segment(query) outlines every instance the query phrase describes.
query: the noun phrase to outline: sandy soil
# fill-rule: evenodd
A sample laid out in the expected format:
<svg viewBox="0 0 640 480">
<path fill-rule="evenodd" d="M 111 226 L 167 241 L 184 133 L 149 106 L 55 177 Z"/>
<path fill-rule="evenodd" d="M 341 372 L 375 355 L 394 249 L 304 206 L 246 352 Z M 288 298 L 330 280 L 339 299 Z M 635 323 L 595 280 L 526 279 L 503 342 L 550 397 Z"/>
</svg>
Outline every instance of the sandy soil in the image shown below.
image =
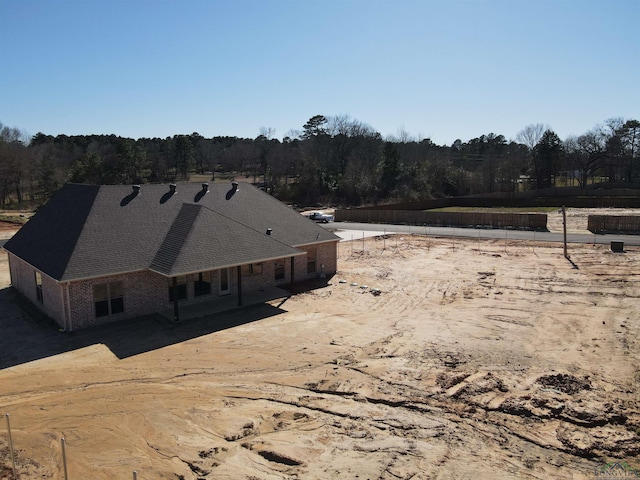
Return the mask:
<svg viewBox="0 0 640 480">
<path fill-rule="evenodd" d="M 12 237 L 20 226 L 16 222 L 4 221 L 0 220 L 0 239 L 8 239 Z"/>
<path fill-rule="evenodd" d="M 63 479 L 60 438 L 65 437 L 69 479 L 125 479 L 137 471 L 138 479 L 494 479 L 498 478 L 559 479 L 593 478 L 610 460 L 640 467 L 639 340 L 640 248 L 630 247 L 622 254 L 613 254 L 603 246 L 570 246 L 571 263 L 563 257 L 560 245 L 400 236 L 362 240 L 339 244 L 339 273 L 324 287 L 293 296 L 282 304 L 272 304 L 178 325 L 167 325 L 153 318 L 84 332 L 64 333 L 19 309 L 8 283 L 6 253 L 0 254 L 0 386 L 0 414 L 9 413 L 20 478 Z M 0 429 L 0 479 L 11 478 L 6 434 Z"/>
<path fill-rule="evenodd" d="M 599 209 L 595 208 L 591 209 L 567 208 L 566 213 L 567 231 L 571 233 L 582 233 L 587 234 L 592 233 L 587 229 L 588 223 L 588 215 L 614 215 L 618 216 L 631 215 L 640 215 L 640 209 L 611 208 Z M 547 227 L 549 231 L 556 232 L 563 232 L 563 217 L 560 209 L 552 212 L 547 213 Z"/>
</svg>

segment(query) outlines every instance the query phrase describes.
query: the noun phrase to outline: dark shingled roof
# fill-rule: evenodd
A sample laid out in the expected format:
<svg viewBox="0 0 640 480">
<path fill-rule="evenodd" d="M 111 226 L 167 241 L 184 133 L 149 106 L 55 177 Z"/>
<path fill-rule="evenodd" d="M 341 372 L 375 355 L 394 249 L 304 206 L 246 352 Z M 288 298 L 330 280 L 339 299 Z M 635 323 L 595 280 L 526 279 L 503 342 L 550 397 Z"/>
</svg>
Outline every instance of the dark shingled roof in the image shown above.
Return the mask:
<svg viewBox="0 0 640 480">
<path fill-rule="evenodd" d="M 339 240 L 336 236 L 257 188 L 244 184 L 235 189 L 229 184 L 213 183 L 206 192 L 199 184 L 179 184 L 173 193 L 167 185 L 142 185 L 138 193 L 129 186 L 66 185 L 22 227 L 18 233 L 4 245 L 6 249 L 56 280 L 65 281 L 150 269 L 171 276 L 297 255 L 302 253 L 294 247 Z M 265 233 L 270 227 L 271 235 Z"/>
<path fill-rule="evenodd" d="M 70 184 L 62 188 L 51 201 L 39 209 L 37 213 L 5 244 L 4 248 L 37 268 L 53 278 L 61 279 L 72 256 L 79 237 L 86 222 L 100 187 Z"/>
<path fill-rule="evenodd" d="M 152 270 L 170 276 L 242 264 L 259 262 L 265 260 L 300 255 L 300 251 L 276 240 L 269 236 L 239 224 L 203 206 L 183 203 L 181 210 L 170 228 L 150 266 Z"/>
</svg>

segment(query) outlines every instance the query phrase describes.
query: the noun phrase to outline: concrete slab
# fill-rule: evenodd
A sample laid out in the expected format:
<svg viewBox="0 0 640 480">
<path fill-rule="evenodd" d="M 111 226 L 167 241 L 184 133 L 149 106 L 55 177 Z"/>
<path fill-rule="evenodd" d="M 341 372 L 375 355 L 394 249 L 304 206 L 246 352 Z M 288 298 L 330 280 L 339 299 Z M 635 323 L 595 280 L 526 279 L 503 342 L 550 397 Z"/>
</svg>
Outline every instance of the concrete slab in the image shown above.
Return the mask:
<svg viewBox="0 0 640 480">
<path fill-rule="evenodd" d="M 386 234 L 394 234 L 397 232 L 387 231 L 375 231 L 353 230 L 343 230 L 339 229 L 331 232 L 333 233 L 341 238 L 341 241 L 348 241 L 362 239 L 363 237 L 366 238 L 385 235 Z"/>
</svg>

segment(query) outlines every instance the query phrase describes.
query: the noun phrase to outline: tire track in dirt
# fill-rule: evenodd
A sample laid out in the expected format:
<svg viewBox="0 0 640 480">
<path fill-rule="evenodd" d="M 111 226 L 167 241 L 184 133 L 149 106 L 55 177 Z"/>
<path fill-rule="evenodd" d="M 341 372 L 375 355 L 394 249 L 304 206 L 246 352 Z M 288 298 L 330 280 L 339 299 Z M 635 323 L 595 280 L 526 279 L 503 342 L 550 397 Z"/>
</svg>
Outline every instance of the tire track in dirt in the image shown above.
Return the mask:
<svg viewBox="0 0 640 480">
<path fill-rule="evenodd" d="M 11 414 L 21 421 L 17 434 L 28 455 L 46 467 L 61 430 L 71 441 L 75 473 L 86 478 L 106 479 L 108 474 L 124 476 L 144 465 L 144 478 L 220 479 L 225 478 L 440 478 L 446 473 L 451 478 L 586 478 L 612 458 L 634 464 L 640 423 L 635 385 L 639 382 L 638 357 L 637 286 L 632 281 L 603 283 L 606 288 L 632 297 L 600 295 L 592 302 L 600 280 L 610 269 L 620 281 L 640 258 L 640 254 L 631 248 L 623 261 L 599 248 L 577 248 L 571 253 L 578 270 L 558 256 L 558 249 L 508 246 L 508 255 L 503 242 L 455 242 L 433 240 L 429 250 L 418 241 L 408 239 L 412 244 L 378 254 L 355 256 L 340 261 L 341 274 L 322 290 L 289 298 L 283 315 L 183 342 L 123 360 L 112 359 L 107 370 L 103 357 L 71 353 L 0 373 L 0 380 L 16 381 L 15 391 L 37 392 L 29 368 L 61 376 L 45 385 L 61 392 L 33 403 L 13 404 Z M 342 276 L 384 290 L 378 297 L 336 282 Z M 63 371 L 69 377 L 68 392 L 62 381 Z"/>
</svg>

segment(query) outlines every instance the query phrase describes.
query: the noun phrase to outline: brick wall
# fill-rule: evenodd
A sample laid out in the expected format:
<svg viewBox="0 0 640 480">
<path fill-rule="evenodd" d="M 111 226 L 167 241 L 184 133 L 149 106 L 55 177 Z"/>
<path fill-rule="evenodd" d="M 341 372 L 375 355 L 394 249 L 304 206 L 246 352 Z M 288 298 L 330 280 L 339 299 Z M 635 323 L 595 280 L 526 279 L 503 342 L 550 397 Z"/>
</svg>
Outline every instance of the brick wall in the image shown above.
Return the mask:
<svg viewBox="0 0 640 480">
<path fill-rule="evenodd" d="M 337 241 L 332 241 L 319 245 L 317 249 L 318 261 L 318 268 L 321 268 L 321 265 L 324 264 L 324 270 L 323 270 L 325 274 L 334 275 L 337 271 Z"/>
<path fill-rule="evenodd" d="M 36 295 L 35 280 L 35 269 L 25 262 L 9 253 L 9 261 L 12 283 L 24 296 L 61 326 L 70 330 L 76 330 L 145 315 L 172 308 L 173 303 L 169 301 L 169 279 L 159 274 L 149 271 L 143 271 L 74 282 L 62 284 L 42 274 L 43 303 L 39 302 Z M 295 282 L 318 277 L 322 270 L 325 274 L 334 274 L 337 268 L 336 261 L 337 241 L 299 247 L 309 255 L 294 257 Z M 241 267 L 243 293 L 255 291 L 272 286 L 289 286 L 291 279 L 291 258 L 286 258 L 276 261 L 262 262 L 262 272 L 251 272 L 248 264 Z M 94 285 L 115 282 L 122 281 L 124 310 L 120 313 L 96 317 L 94 298 Z M 220 271 L 211 271 L 212 293 L 195 297 L 194 286 L 197 275 L 189 275 L 187 279 L 187 299 L 180 304 L 190 304 L 215 300 L 220 295 Z M 230 294 L 237 294 L 237 268 L 232 266 L 229 270 Z M 284 279 L 275 281 L 275 272 L 277 263 L 284 265 Z M 316 271 L 307 273 L 307 263 L 310 258 L 316 258 Z M 70 304 L 70 313 L 65 311 Z"/>
<path fill-rule="evenodd" d="M 168 283 L 165 277 L 150 271 L 142 271 L 128 274 L 110 276 L 70 283 L 69 288 L 69 295 L 71 308 L 72 328 L 74 330 L 132 318 L 156 312 L 163 309 L 167 309 L 171 307 L 168 296 Z M 123 281 L 123 292 L 124 312 L 96 318 L 93 292 L 93 286 L 97 284 L 112 283 L 110 282 Z"/>
<path fill-rule="evenodd" d="M 257 291 L 275 285 L 274 274 L 274 262 L 263 262 L 260 264 L 256 264 L 262 266 L 262 270 L 260 273 L 256 272 L 254 266 L 254 272 L 251 273 L 249 264 L 241 267 L 242 283 L 242 291 L 245 292 Z"/>
<path fill-rule="evenodd" d="M 169 298 L 169 288 L 172 283 L 171 279 L 150 271 L 143 271 L 129 274 L 111 276 L 71 283 L 69 289 L 74 330 L 124 320 L 173 308 L 173 304 Z M 93 291 L 93 285 L 108 283 L 118 281 L 123 281 L 123 294 L 124 312 L 96 318 Z M 181 305 L 186 305 L 213 301 L 220 296 L 220 271 L 211 271 L 211 294 L 195 296 L 194 282 L 198 275 L 187 275 L 187 299 L 179 301 Z M 254 289 L 258 289 L 268 285 L 273 285 L 273 271 L 265 265 L 263 274 L 250 277 L 243 277 L 242 287 L 244 292 Z M 237 294 L 237 268 L 229 268 L 229 284 L 231 294 Z"/>
<path fill-rule="evenodd" d="M 329 275 L 335 274 L 337 270 L 337 241 L 333 241 L 324 243 L 302 246 L 298 246 L 299 249 L 307 252 L 307 255 L 302 257 L 296 257 L 295 264 L 295 272 L 296 280 L 304 280 L 316 278 L 322 273 Z M 307 272 L 307 262 L 315 258 L 316 267 L 314 272 Z"/>
<path fill-rule="evenodd" d="M 36 269 L 16 256 L 8 252 L 11 280 L 12 286 L 33 303 L 33 305 L 55 321 L 62 327 L 64 327 L 64 317 L 63 292 L 60 284 L 55 280 L 41 273 L 42 283 L 42 303 L 38 300 L 36 292 L 36 286 L 35 275 Z"/>
</svg>

